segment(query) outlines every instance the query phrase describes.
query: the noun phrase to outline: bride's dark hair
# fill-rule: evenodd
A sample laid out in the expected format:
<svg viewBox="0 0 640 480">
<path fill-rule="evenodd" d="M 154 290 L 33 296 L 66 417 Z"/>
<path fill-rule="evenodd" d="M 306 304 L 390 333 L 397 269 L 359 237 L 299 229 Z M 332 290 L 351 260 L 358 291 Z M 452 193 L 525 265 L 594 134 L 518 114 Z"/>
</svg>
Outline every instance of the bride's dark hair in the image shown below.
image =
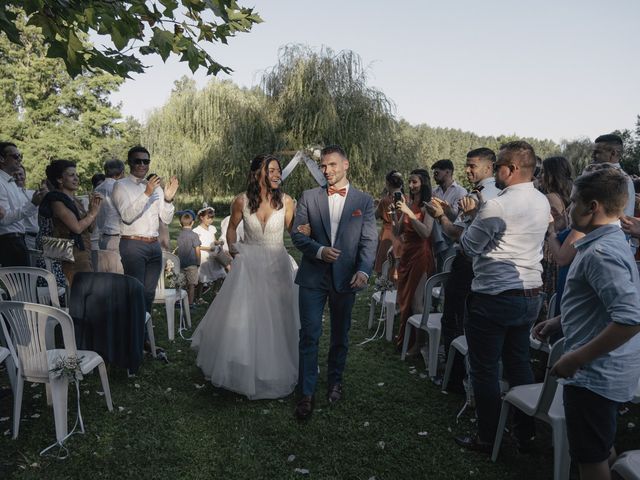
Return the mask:
<svg viewBox="0 0 640 480">
<path fill-rule="evenodd" d="M 279 159 L 272 155 L 268 154 L 262 154 L 257 156 L 252 160 L 248 177 L 246 193 L 249 203 L 249 208 L 251 213 L 255 213 L 259 208 L 261 201 L 260 191 L 263 187 L 271 196 L 271 205 L 274 209 L 278 210 L 283 207 L 282 192 L 280 188 L 272 189 L 268 179 L 268 166 L 272 161 L 276 161 L 281 171 L 282 169 Z M 262 184 L 260 183 L 261 172 L 264 172 L 264 179 Z"/>
</svg>

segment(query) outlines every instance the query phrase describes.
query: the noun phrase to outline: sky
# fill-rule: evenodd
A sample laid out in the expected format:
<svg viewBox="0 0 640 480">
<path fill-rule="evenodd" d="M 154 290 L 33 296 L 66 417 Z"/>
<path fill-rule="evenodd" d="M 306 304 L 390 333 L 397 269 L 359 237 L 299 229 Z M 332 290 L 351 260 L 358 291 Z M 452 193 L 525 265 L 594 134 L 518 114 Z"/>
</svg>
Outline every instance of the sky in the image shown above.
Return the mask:
<svg viewBox="0 0 640 480">
<path fill-rule="evenodd" d="M 288 44 L 303 44 L 317 48 L 325 46 L 337 51 L 351 50 L 359 54 L 368 72 L 370 84 L 385 93 L 395 106 L 395 116 L 411 123 L 465 130 L 482 135 L 512 134 L 553 140 L 591 138 L 617 129 L 634 128 L 640 106 L 640 0 L 613 0 L 609 2 L 590 0 L 539 0 L 532 2 L 497 0 L 420 0 L 399 2 L 372 0 L 252 0 L 237 0 L 240 5 L 255 8 L 264 21 L 247 34 L 241 34 L 229 40 L 229 45 L 216 45 L 206 49 L 216 60 L 234 70 L 233 74 L 217 76 L 247 87 L 259 84 L 262 73 L 277 62 L 279 47 Z M 142 120 L 167 101 L 175 80 L 184 75 L 194 78 L 200 88 L 209 81 L 202 68 L 193 76 L 186 65 L 173 58 L 164 65 L 160 58 L 146 56 L 143 61 L 151 67 L 144 73 L 126 81 L 111 99 L 121 103 L 122 113 Z"/>
</svg>

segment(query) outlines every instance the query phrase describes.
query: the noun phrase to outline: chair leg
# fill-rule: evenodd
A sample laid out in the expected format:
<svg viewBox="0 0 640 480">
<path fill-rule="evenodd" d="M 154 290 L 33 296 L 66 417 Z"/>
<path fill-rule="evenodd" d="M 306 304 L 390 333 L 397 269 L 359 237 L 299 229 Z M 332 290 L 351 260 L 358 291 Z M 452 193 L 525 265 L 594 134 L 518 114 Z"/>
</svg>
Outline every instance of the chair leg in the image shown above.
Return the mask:
<svg viewBox="0 0 640 480">
<path fill-rule="evenodd" d="M 165 297 L 165 307 L 167 320 L 168 338 L 172 342 L 175 338 L 175 305 L 176 297 L 170 296 Z"/>
<path fill-rule="evenodd" d="M 54 378 L 50 378 L 51 390 L 52 389 L 54 417 L 56 434 L 56 438 L 60 443 L 67 436 L 68 430 L 67 416 L 68 390 L 68 379 L 65 375 Z"/>
<path fill-rule="evenodd" d="M 453 366 L 455 355 L 459 352 L 454 348 L 452 344 L 449 349 L 447 361 L 445 366 L 445 370 L 442 383 L 442 391 L 446 391 L 450 377 Z"/>
<path fill-rule="evenodd" d="M 190 327 L 191 329 L 191 318 L 189 305 L 188 301 L 188 297 L 186 291 L 182 291 L 184 292 L 184 296 L 182 298 L 182 309 L 186 319 L 186 323 L 189 329 Z"/>
<path fill-rule="evenodd" d="M 104 362 L 98 365 L 99 373 L 101 380 L 102 387 L 105 394 L 105 398 L 107 405 L 108 411 L 113 411 L 113 407 L 110 389 L 108 377 L 106 367 Z"/>
<path fill-rule="evenodd" d="M 395 317 L 396 312 L 396 308 L 395 301 L 386 301 L 386 340 L 391 342 L 393 338 L 393 328 Z"/>
<path fill-rule="evenodd" d="M 372 298 L 371 298 L 369 314 L 368 325 L 368 329 L 371 329 L 373 325 L 373 321 L 375 313 L 376 303 L 376 301 Z"/>
<path fill-rule="evenodd" d="M 553 476 L 554 480 L 568 480 L 570 472 L 570 457 L 568 449 L 568 442 L 565 422 L 552 423 L 553 449 L 554 449 Z"/>
<path fill-rule="evenodd" d="M 24 380 L 19 373 L 16 379 L 16 386 L 14 394 L 14 400 L 13 423 L 13 439 L 17 438 L 19 432 L 19 428 L 21 412 L 21 405 L 23 393 L 24 385 Z"/>
<path fill-rule="evenodd" d="M 51 388 L 48 382 L 45 385 L 46 401 L 48 406 L 52 406 L 53 403 L 51 391 Z"/>
<path fill-rule="evenodd" d="M 412 326 L 408 321 L 405 325 L 403 344 L 401 355 L 401 361 L 405 361 L 406 354 L 408 347 Z"/>
<path fill-rule="evenodd" d="M 438 361 L 438 353 L 440 341 L 440 329 L 433 329 L 428 332 L 429 338 L 429 363 L 428 368 L 430 377 L 436 377 L 437 373 Z"/>
<path fill-rule="evenodd" d="M 151 316 L 147 312 L 146 323 L 147 331 L 151 348 L 151 353 L 153 358 L 157 358 L 154 330 Z"/>
<path fill-rule="evenodd" d="M 494 442 L 491 458 L 492 462 L 496 462 L 497 458 L 500 448 L 506 423 L 508 416 L 510 405 L 507 401 L 503 401 L 497 429 Z"/>
</svg>

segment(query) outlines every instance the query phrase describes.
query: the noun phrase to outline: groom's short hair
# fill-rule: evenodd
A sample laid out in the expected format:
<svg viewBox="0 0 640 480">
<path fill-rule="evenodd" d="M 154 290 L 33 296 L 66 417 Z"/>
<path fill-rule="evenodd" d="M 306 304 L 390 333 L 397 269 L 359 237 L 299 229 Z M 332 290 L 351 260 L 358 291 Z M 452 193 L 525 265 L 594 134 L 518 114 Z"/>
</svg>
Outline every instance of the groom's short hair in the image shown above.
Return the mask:
<svg viewBox="0 0 640 480">
<path fill-rule="evenodd" d="M 347 157 L 345 152 L 343 148 L 338 145 L 331 145 L 324 147 L 321 151 L 321 158 L 325 157 L 325 156 L 330 154 L 337 153 L 346 159 Z"/>
</svg>

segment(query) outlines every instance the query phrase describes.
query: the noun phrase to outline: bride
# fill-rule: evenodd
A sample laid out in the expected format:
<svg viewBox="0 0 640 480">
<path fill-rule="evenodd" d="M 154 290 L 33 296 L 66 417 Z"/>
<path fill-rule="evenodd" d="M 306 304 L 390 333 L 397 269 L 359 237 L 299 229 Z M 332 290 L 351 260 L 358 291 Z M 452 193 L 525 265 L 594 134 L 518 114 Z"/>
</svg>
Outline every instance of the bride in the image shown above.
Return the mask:
<svg viewBox="0 0 640 480">
<path fill-rule="evenodd" d="M 299 319 L 296 290 L 293 282 L 294 268 L 283 242 L 284 228 L 290 229 L 293 223 L 294 201 L 280 190 L 281 170 L 279 160 L 272 155 L 260 155 L 252 160 L 246 192 L 235 197 L 231 206 L 231 217 L 227 233 L 227 243 L 234 258 L 231 270 L 209 309 L 193 334 L 192 347 L 198 351 L 197 364 L 213 385 L 245 395 L 250 399 L 269 399 L 282 397 L 291 393 L 297 383 Z M 242 220 L 244 224 L 244 243 L 236 243 L 236 228 Z"/>
</svg>

